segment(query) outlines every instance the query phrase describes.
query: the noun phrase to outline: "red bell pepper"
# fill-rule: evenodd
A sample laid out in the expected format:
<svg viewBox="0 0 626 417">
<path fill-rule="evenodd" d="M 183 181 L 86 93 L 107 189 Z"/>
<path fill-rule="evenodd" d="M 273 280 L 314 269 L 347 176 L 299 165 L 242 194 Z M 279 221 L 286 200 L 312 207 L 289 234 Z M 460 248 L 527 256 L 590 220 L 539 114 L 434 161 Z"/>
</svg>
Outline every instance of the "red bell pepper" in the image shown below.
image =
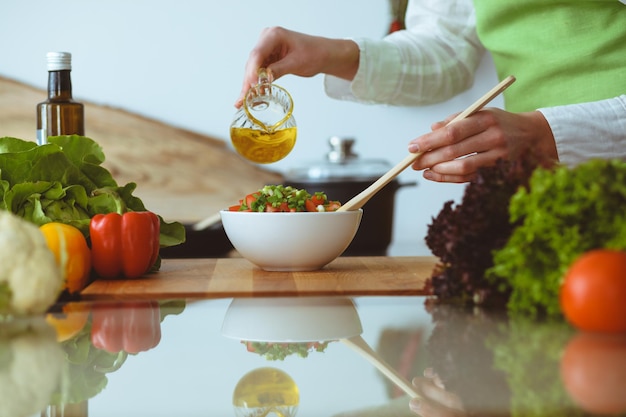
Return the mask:
<svg viewBox="0 0 626 417">
<path fill-rule="evenodd" d="M 122 351 L 133 354 L 149 350 L 157 346 L 161 340 L 160 309 L 158 302 L 154 301 L 134 301 L 132 302 L 113 302 L 102 304 L 94 304 L 92 311 L 92 317 L 91 340 L 94 347 L 113 353 Z"/>
<path fill-rule="evenodd" d="M 117 213 L 97 214 L 90 220 L 90 230 L 92 261 L 92 266 L 99 277 L 110 278 L 120 277 L 135 278 L 149 272 L 159 257 L 159 247 L 160 225 L 159 218 L 152 212 L 146 211 L 144 212 L 128 212 L 121 215 Z"/>
</svg>

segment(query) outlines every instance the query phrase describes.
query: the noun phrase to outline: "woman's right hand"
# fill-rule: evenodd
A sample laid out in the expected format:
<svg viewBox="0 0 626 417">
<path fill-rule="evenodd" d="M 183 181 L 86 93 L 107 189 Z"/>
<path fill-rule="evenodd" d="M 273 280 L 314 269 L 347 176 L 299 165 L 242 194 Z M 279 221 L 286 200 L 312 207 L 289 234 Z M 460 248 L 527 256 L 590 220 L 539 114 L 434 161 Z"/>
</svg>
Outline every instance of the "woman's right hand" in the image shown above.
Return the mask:
<svg viewBox="0 0 626 417">
<path fill-rule="evenodd" d="M 432 131 L 414 139 L 409 144 L 409 152 L 424 152 L 412 165 L 414 170 L 425 170 L 423 176 L 431 181 L 460 183 L 470 181 L 475 178 L 480 167 L 493 166 L 499 158 L 510 160 L 519 158 L 526 153 L 530 153 L 541 166 L 552 166 L 559 160 L 554 138 L 549 125 L 541 112 L 537 111 L 522 113 L 514 113 L 495 108 L 487 108 L 451 125 L 447 124 L 457 115 L 451 115 L 444 121 L 433 124 Z"/>
<path fill-rule="evenodd" d="M 256 84 L 258 80 L 257 72 L 259 68 L 266 68 L 270 70 L 274 80 L 288 74 L 292 74 L 304 77 L 310 77 L 322 73 L 329 74 L 351 80 L 354 76 L 358 68 L 359 56 L 359 49 L 355 42 L 348 40 L 319 37 L 291 31 L 281 27 L 271 27 L 263 30 L 257 43 L 250 53 L 246 64 L 242 88 L 239 96 L 235 104 L 237 108 L 241 107 L 244 98 L 250 87 Z"/>
</svg>

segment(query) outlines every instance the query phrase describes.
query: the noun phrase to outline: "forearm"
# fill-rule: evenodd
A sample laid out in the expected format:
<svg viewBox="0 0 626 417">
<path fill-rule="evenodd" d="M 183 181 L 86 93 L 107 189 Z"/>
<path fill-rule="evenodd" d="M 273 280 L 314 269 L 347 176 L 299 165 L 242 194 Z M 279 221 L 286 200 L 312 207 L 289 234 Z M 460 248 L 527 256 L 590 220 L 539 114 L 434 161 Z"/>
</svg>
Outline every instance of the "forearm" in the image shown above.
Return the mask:
<svg viewBox="0 0 626 417">
<path fill-rule="evenodd" d="M 349 81 L 353 80 L 357 72 L 359 65 L 360 53 L 359 46 L 353 40 L 347 39 L 330 39 L 324 38 L 322 45 L 326 52 L 324 61 L 324 66 L 319 72 Z"/>
<path fill-rule="evenodd" d="M 592 158 L 602 158 L 607 159 L 618 158 L 626 161 L 626 94 L 614 98 L 592 102 L 539 109 L 549 124 L 555 140 L 559 161 L 566 165 L 572 166 Z"/>
</svg>

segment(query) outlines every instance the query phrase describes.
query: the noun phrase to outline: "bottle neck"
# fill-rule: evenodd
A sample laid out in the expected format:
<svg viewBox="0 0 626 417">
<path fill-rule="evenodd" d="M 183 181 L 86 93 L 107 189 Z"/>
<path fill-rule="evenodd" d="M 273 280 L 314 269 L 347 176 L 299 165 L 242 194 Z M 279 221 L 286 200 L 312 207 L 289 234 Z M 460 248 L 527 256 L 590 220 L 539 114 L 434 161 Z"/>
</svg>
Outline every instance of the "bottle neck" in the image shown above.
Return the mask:
<svg viewBox="0 0 626 417">
<path fill-rule="evenodd" d="M 70 70 L 61 70 L 57 71 L 49 71 L 48 82 L 48 99 L 65 99 L 69 100 L 72 99 L 72 86 L 71 81 Z"/>
</svg>

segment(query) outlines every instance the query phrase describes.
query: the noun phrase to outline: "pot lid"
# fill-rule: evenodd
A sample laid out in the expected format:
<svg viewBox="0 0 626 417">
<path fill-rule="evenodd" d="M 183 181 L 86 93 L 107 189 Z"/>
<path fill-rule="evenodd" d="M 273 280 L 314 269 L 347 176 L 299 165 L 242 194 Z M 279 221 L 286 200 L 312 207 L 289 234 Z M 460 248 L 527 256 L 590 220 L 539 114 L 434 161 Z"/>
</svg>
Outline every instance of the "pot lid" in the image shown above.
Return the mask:
<svg viewBox="0 0 626 417">
<path fill-rule="evenodd" d="M 358 180 L 366 180 L 378 178 L 391 168 L 391 164 L 385 160 L 379 159 L 361 159 L 353 150 L 355 139 L 346 137 L 333 136 L 329 140 L 330 149 L 325 158 L 299 167 L 289 169 L 286 173 L 286 177 L 291 180 L 305 181 L 335 181 Z"/>
</svg>

